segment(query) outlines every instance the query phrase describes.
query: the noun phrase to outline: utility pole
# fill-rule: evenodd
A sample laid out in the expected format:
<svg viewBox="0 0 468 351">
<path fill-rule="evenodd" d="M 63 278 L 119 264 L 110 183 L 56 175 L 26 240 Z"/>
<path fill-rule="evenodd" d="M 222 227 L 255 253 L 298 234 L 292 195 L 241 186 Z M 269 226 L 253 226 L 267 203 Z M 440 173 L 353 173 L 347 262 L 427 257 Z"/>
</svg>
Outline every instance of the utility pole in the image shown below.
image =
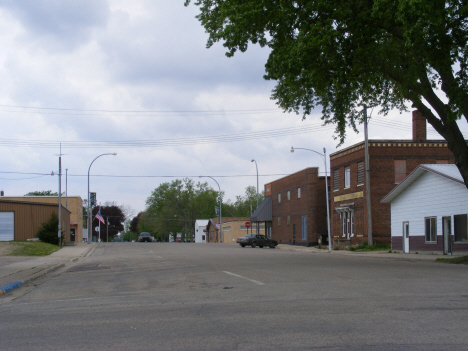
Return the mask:
<svg viewBox="0 0 468 351">
<path fill-rule="evenodd" d="M 60 245 L 60 247 L 62 243 L 61 230 L 62 232 L 61 223 L 61 206 L 62 208 L 61 201 L 61 144 L 60 146 L 59 165 L 59 174 L 58 179 L 59 177 L 59 182 L 58 189 L 59 187 L 58 196 L 58 206 L 59 204 L 58 211 L 58 222 L 59 220 L 58 227 L 58 234 Z"/>
<path fill-rule="evenodd" d="M 68 169 L 66 169 L 66 192 L 65 190 L 66 198 L 66 202 L 65 207 L 68 208 L 68 187 L 67 183 L 68 175 Z"/>
<path fill-rule="evenodd" d="M 368 146 L 368 126 L 367 109 L 368 108 L 364 107 L 364 123 L 365 145 L 365 168 L 366 196 L 367 218 L 368 240 L 368 244 L 371 245 L 373 244 L 372 235 L 372 225 L 371 204 L 370 181 L 369 153 Z"/>
</svg>

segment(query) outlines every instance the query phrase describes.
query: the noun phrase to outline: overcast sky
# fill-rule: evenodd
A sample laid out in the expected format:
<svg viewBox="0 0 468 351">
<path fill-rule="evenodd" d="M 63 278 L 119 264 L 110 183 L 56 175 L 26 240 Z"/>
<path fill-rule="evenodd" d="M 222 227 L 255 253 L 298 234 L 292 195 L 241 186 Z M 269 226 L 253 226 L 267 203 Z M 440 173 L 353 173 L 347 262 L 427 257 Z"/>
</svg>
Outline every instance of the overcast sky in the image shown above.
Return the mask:
<svg viewBox="0 0 468 351">
<path fill-rule="evenodd" d="M 205 175 L 214 176 L 229 199 L 243 194 L 246 186 L 256 184 L 256 169 L 252 159 L 257 160 L 261 190 L 263 184 L 308 167 L 320 167 L 320 173 L 324 172 L 323 159 L 311 152 L 290 153 L 291 146 L 333 152 L 363 140 L 363 133 L 356 134 L 350 129 L 346 143 L 337 149 L 332 127 L 321 127 L 320 111 L 303 121 L 301 116 L 283 113 L 270 98 L 274 82 L 263 81 L 264 67 L 269 51 L 252 45 L 246 53 L 228 59 L 221 44 L 206 50 L 207 35 L 196 18 L 197 6 L 183 7 L 184 0 L 130 0 L 30 1 L 0 1 L 0 189 L 8 196 L 24 195 L 32 190 L 58 190 L 58 177 L 43 174 L 57 173 L 59 148 L 61 142 L 63 174 L 68 168 L 68 194 L 86 198 L 88 168 L 93 159 L 100 154 L 117 152 L 117 156 L 104 156 L 95 161 L 91 169 L 91 187 L 100 202 L 113 201 L 133 208 L 136 213 L 144 209 L 146 199 L 160 183 L 183 177 Z M 411 139 L 411 114 L 396 111 L 387 117 L 376 117 L 369 125 L 369 138 Z M 440 139 L 436 133 L 429 131 L 428 139 Z M 215 190 L 219 188 L 210 178 L 204 178 Z M 65 176 L 61 185 L 65 190 Z"/>
</svg>

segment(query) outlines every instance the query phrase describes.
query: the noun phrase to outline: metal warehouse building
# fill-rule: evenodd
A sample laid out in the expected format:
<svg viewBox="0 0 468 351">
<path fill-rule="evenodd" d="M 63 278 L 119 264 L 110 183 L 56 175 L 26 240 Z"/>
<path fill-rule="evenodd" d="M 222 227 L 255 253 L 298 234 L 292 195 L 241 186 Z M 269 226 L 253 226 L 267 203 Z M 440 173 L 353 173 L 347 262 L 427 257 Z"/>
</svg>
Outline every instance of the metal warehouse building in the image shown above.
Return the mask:
<svg viewBox="0 0 468 351">
<path fill-rule="evenodd" d="M 58 204 L 39 203 L 31 202 L 8 200 L 0 199 L 0 241 L 12 241 L 10 240 L 24 241 L 28 239 L 35 238 L 39 229 L 43 223 L 48 221 L 52 213 L 58 214 Z M 64 241 L 70 241 L 70 211 L 62 205 L 61 210 L 62 230 L 65 236 Z"/>
</svg>

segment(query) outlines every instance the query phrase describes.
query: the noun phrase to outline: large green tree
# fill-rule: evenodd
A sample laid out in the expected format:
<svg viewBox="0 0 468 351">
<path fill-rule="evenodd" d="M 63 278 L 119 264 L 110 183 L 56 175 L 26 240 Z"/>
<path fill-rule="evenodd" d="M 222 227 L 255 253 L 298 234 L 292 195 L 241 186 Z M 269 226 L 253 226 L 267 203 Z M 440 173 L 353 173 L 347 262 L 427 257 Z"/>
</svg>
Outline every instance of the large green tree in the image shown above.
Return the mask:
<svg viewBox="0 0 468 351">
<path fill-rule="evenodd" d="M 146 231 L 151 233 L 163 241 L 168 241 L 168 234 L 175 235 L 181 232 L 183 241 L 187 238 L 193 241 L 193 226 L 196 219 L 213 217 L 215 208 L 219 194 L 211 188 L 205 183 L 200 183 L 195 184 L 193 180 L 187 178 L 182 180 L 178 179 L 168 183 L 163 183 L 154 190 L 146 202 L 146 208 L 138 222 L 138 228 L 139 232 Z"/>
<path fill-rule="evenodd" d="M 52 192 L 52 190 L 46 190 L 44 191 L 35 191 L 29 192 L 23 196 L 58 196 L 58 192 Z"/>
<path fill-rule="evenodd" d="M 241 217 L 250 217 L 251 213 L 257 208 L 257 195 L 255 186 L 248 186 L 245 190 L 245 194 L 236 196 L 236 200 L 237 201 L 233 202 L 229 200 L 223 205 L 222 211 L 224 216 Z M 263 201 L 264 195 L 263 191 L 259 193 L 258 202 L 259 204 Z"/>
<path fill-rule="evenodd" d="M 105 224 L 101 223 L 100 230 L 101 228 L 101 233 L 100 237 L 101 241 L 112 241 L 114 237 L 120 232 L 124 230 L 123 224 L 125 220 L 125 216 L 121 208 L 117 206 L 113 205 L 111 206 L 102 206 L 100 209 L 101 216 L 104 218 Z M 92 230 L 93 236 L 98 237 L 99 233 L 95 230 L 99 225 L 99 221 L 95 217 L 99 211 L 99 206 L 92 209 L 93 220 L 92 223 Z"/>
<path fill-rule="evenodd" d="M 246 51 L 250 42 L 271 48 L 267 63 L 265 78 L 278 81 L 271 96 L 286 111 L 300 113 L 305 117 L 320 105 L 325 123 L 334 123 L 340 141 L 344 141 L 347 124 L 356 129 L 356 124 L 363 121 L 363 107 L 379 107 L 384 114 L 393 109 L 405 110 L 408 105 L 420 110 L 427 120 L 447 142 L 468 188 L 468 146 L 455 120 L 462 119 L 468 120 L 468 61 L 467 29 L 468 5 L 465 0 L 309 0 L 289 1 L 285 0 L 194 0 L 194 4 L 200 7 L 198 18 L 209 35 L 208 48 L 220 40 L 227 49 L 227 56 L 232 56 L 237 50 Z"/>
</svg>

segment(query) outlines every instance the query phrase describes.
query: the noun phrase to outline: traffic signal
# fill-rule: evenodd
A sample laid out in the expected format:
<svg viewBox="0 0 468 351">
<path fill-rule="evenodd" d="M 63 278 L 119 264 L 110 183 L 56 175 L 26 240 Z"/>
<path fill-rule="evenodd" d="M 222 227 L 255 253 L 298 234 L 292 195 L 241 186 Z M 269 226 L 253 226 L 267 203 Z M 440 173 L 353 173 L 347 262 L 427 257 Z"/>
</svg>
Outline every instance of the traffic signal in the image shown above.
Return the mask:
<svg viewBox="0 0 468 351">
<path fill-rule="evenodd" d="M 91 206 L 95 206 L 96 204 L 96 193 L 94 192 L 90 192 L 90 204 Z"/>
</svg>

